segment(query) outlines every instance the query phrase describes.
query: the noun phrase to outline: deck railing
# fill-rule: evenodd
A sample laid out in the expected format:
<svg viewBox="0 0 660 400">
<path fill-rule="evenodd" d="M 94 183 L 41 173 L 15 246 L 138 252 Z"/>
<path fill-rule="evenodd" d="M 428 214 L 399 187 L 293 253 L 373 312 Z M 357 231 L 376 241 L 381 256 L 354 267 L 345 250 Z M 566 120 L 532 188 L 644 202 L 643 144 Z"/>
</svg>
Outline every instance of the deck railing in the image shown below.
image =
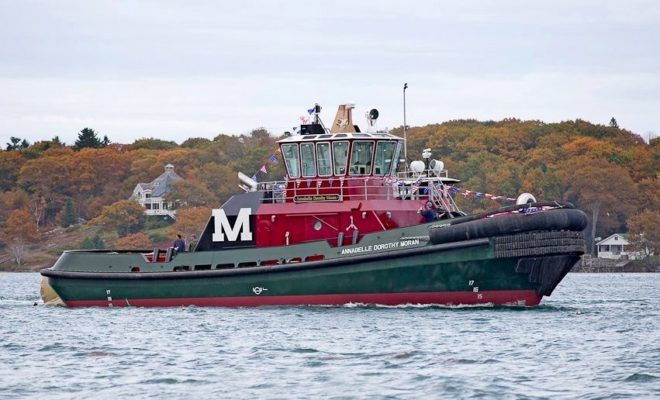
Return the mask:
<svg viewBox="0 0 660 400">
<path fill-rule="evenodd" d="M 318 202 L 328 202 L 350 200 L 389 200 L 396 199 L 403 200 L 432 201 L 436 208 L 447 211 L 460 212 L 449 192 L 449 185 L 442 180 L 447 178 L 446 170 L 439 176 L 428 177 L 424 175 L 417 176 L 355 177 L 303 178 L 280 181 L 262 182 L 258 183 L 257 190 L 265 193 L 261 202 L 271 204 L 291 202 L 301 203 Z"/>
</svg>

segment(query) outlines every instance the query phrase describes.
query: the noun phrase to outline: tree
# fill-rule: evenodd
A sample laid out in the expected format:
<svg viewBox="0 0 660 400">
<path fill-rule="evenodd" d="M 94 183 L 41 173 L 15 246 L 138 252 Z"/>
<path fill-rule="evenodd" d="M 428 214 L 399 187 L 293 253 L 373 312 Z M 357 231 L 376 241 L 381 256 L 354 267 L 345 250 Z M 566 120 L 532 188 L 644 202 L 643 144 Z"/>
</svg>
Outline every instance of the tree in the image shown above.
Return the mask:
<svg viewBox="0 0 660 400">
<path fill-rule="evenodd" d="M 9 151 L 0 151 L 0 191 L 4 191 L 11 190 L 15 187 L 19 172 L 22 166 L 25 161 L 21 153 Z"/>
<path fill-rule="evenodd" d="M 207 207 L 192 207 L 194 208 L 182 209 L 177 212 L 177 217 L 176 221 L 168 230 L 168 234 L 172 237 L 179 233 L 188 241 L 193 234 L 199 235 L 210 218 L 211 213 L 211 209 Z"/>
<path fill-rule="evenodd" d="M 5 223 L 9 216 L 14 210 L 23 209 L 29 209 L 30 203 L 30 197 L 26 192 L 20 189 L 15 189 L 15 190 L 3 192 L 0 191 L 0 227 L 4 226 Z"/>
<path fill-rule="evenodd" d="M 3 241 L 9 244 L 9 252 L 15 263 L 21 266 L 24 257 L 27 250 L 27 245 L 38 239 L 38 233 L 30 212 L 24 209 L 12 211 L 2 232 Z"/>
<path fill-rule="evenodd" d="M 76 220 L 76 216 L 71 198 L 67 198 L 62 214 L 60 223 L 62 227 L 66 228 L 73 225 L 77 222 Z"/>
<path fill-rule="evenodd" d="M 95 235 L 90 237 L 86 237 L 86 238 L 82 240 L 79 246 L 82 249 L 105 249 L 105 244 L 102 238 L 97 234 Z"/>
<path fill-rule="evenodd" d="M 132 233 L 134 233 L 141 229 L 144 223 L 144 208 L 136 202 L 132 200 L 121 200 L 103 208 L 100 215 L 92 220 L 91 223 L 97 225 L 102 225 L 107 230 L 115 230 L 120 237 Z"/>
<path fill-rule="evenodd" d="M 29 147 L 29 143 L 24 139 L 21 139 L 17 137 L 12 136 L 9 143 L 6 143 L 7 147 L 6 148 L 7 151 L 14 151 L 24 149 Z"/>
<path fill-rule="evenodd" d="M 142 138 L 134 141 L 130 146 L 134 150 L 138 149 L 161 150 L 165 150 L 177 148 L 179 146 L 173 141 L 166 141 L 161 139 L 151 138 Z"/>
<path fill-rule="evenodd" d="M 615 118 L 613 117 L 612 117 L 609 123 L 609 126 L 613 128 L 619 128 L 618 124 Z"/>
<path fill-rule="evenodd" d="M 153 245 L 151 240 L 145 233 L 141 232 L 136 232 L 138 233 L 131 234 L 117 240 L 115 243 L 116 248 L 120 249 L 133 250 L 141 250 L 150 249 Z"/>
<path fill-rule="evenodd" d="M 237 172 L 229 166 L 213 162 L 205 165 L 201 169 L 193 171 L 198 180 L 210 190 L 213 192 L 214 196 L 212 201 L 206 205 L 213 207 L 223 204 L 231 195 L 235 194 L 238 182 L 237 177 Z M 283 163 L 278 163 L 282 165 Z"/>
<path fill-rule="evenodd" d="M 39 157 L 46 151 L 52 148 L 62 148 L 66 146 L 60 141 L 59 136 L 55 136 L 52 140 L 37 141 L 32 144 L 27 148 L 22 150 L 22 152 L 26 158 L 30 159 L 34 159 Z"/>
<path fill-rule="evenodd" d="M 103 140 L 99 139 L 97 133 L 92 129 L 87 127 L 81 130 L 76 141 L 74 145 L 74 150 L 79 150 L 83 148 L 99 148 L 107 146 L 109 142 L 107 136 L 104 136 Z"/>
<path fill-rule="evenodd" d="M 643 259 L 648 259 L 653 254 L 659 255 L 660 251 L 660 213 L 656 211 L 647 210 L 635 215 L 628 220 L 629 234 L 629 239 L 635 250 L 641 254 Z"/>
<path fill-rule="evenodd" d="M 42 196 L 32 196 L 29 207 L 34 219 L 37 232 L 39 230 L 41 223 L 45 216 L 47 208 L 47 204 L 46 199 Z"/>
<path fill-rule="evenodd" d="M 71 191 L 77 189 L 70 184 L 71 180 L 71 172 L 67 165 L 70 157 L 74 153 L 69 149 L 50 149 L 43 156 L 33 160 L 28 161 L 21 167 L 17 183 L 28 192 L 33 199 L 34 211 L 38 211 L 43 212 L 42 217 L 47 221 L 52 221 L 63 206 L 67 196 L 71 196 Z M 42 203 L 40 199 L 45 199 L 45 209 L 41 207 Z"/>
<path fill-rule="evenodd" d="M 184 148 L 205 148 L 209 147 L 212 143 L 212 141 L 206 138 L 190 138 L 181 143 L 181 147 Z"/>
<path fill-rule="evenodd" d="M 217 203 L 217 200 L 214 194 L 204 184 L 192 179 L 186 179 L 177 181 L 171 184 L 173 190 L 165 196 L 165 199 L 170 202 L 175 202 L 185 207 L 193 207 L 209 205 L 213 205 Z"/>
<path fill-rule="evenodd" d="M 591 212 L 589 238 L 589 246 L 595 254 L 594 239 L 598 230 L 602 236 L 625 228 L 625 222 L 634 211 L 638 200 L 637 186 L 624 168 L 601 159 L 593 159 L 582 157 L 577 157 L 562 165 L 560 172 L 567 185 L 566 200 L 574 203 L 577 207 Z"/>
</svg>

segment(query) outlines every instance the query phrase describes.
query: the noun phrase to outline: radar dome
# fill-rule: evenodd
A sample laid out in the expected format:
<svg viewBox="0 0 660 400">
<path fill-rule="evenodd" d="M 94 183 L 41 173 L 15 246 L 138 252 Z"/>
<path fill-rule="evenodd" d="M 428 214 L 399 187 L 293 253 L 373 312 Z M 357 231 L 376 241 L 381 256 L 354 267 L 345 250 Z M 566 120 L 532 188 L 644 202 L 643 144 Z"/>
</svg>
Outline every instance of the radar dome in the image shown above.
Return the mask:
<svg viewBox="0 0 660 400">
<path fill-rule="evenodd" d="M 425 165 L 423 161 L 416 160 L 411 162 L 410 167 L 413 172 L 418 174 L 423 172 L 425 168 Z"/>
</svg>

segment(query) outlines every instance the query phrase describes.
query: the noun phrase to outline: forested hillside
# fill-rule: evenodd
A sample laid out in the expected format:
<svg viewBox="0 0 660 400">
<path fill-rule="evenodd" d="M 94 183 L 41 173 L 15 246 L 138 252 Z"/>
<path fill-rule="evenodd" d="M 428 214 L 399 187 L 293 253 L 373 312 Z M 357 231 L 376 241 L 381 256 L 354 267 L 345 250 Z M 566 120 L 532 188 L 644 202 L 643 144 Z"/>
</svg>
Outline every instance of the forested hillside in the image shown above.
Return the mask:
<svg viewBox="0 0 660 400">
<path fill-rule="evenodd" d="M 109 212 L 120 210 L 124 203 L 116 203 L 128 199 L 137 183 L 150 181 L 162 173 L 164 164 L 172 163 L 184 180 L 175 185 L 177 191 L 170 196 L 190 208 L 180 223 L 191 231 L 201 228 L 208 207 L 217 207 L 238 190 L 237 171 L 256 176 L 259 181 L 282 179 L 283 163 L 274 161 L 271 156 L 277 154 L 276 138 L 261 128 L 242 136 L 219 135 L 213 139 L 191 138 L 180 144 L 154 139 L 140 139 L 130 144 L 113 143 L 111 138 L 100 138 L 93 130 L 86 128 L 81 131 L 75 144 L 67 146 L 57 139 L 33 143 L 14 137 L 0 153 L 0 212 L 1 250 L 12 255 L 20 244 L 24 249 L 37 247 L 43 234 L 59 226 L 68 227 L 85 223 L 107 226 Z M 628 232 L 657 247 L 660 223 L 660 138 L 646 143 L 637 135 L 613 126 L 596 125 L 580 120 L 552 124 L 509 119 L 498 122 L 463 120 L 411 128 L 408 132 L 408 159 L 419 159 L 423 148 L 432 148 L 434 158 L 442 160 L 452 176 L 462 180 L 459 187 L 473 191 L 515 197 L 522 192 L 531 192 L 537 199 L 569 201 L 585 211 L 595 223 L 594 235 L 604 237 L 615 232 Z M 466 211 L 492 209 L 507 203 L 486 198 L 458 194 L 457 202 Z M 144 226 L 144 221 L 136 221 L 134 228 L 113 231 L 111 237 L 134 235 Z M 400 128 L 390 132 L 399 135 L 403 134 Z M 140 240 L 150 242 L 143 234 Z"/>
</svg>

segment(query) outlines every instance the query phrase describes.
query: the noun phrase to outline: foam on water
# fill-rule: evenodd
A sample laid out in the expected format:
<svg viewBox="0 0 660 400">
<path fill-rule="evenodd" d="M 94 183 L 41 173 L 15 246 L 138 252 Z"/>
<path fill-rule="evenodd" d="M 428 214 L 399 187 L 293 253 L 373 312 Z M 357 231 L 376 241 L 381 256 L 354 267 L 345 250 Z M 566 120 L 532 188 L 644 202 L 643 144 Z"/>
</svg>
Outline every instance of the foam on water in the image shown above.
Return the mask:
<svg viewBox="0 0 660 400">
<path fill-rule="evenodd" d="M 249 399 L 388 398 L 404 399 L 437 398 L 660 398 L 660 274 L 569 274 L 552 296 L 537 307 L 474 307 L 413 304 L 394 307 L 354 304 L 335 307 L 193 308 L 146 309 L 140 308 L 98 308 L 76 309 L 38 306 L 39 275 L 0 273 L 0 399 L 137 398 L 178 399 L 201 398 L 245 398 Z"/>
</svg>

